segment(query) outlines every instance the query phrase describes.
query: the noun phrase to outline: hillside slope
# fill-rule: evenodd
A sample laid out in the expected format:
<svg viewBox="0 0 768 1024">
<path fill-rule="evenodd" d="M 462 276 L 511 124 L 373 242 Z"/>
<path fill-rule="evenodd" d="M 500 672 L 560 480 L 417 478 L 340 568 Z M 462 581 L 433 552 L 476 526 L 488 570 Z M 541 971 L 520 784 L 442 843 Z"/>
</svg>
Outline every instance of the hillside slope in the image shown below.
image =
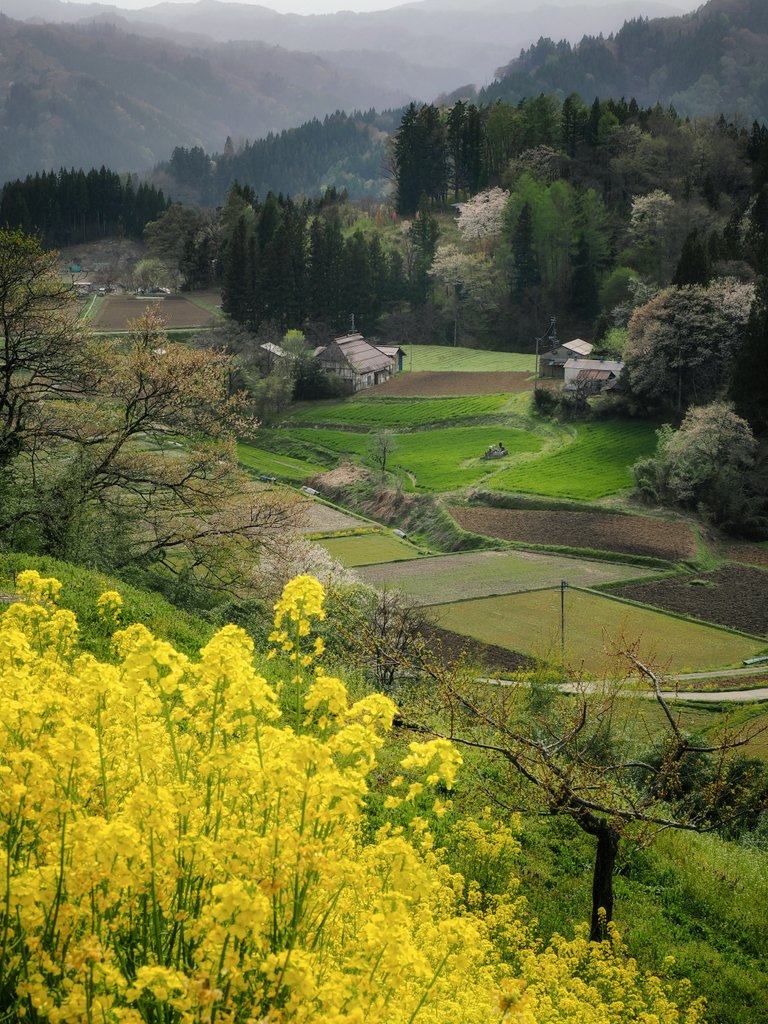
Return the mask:
<svg viewBox="0 0 768 1024">
<path fill-rule="evenodd" d="M 764 0 L 711 0 L 695 12 L 681 17 L 630 21 L 608 39 L 586 36 L 576 46 L 544 38 L 499 71 L 499 80 L 482 94 L 487 103 L 501 98 L 512 101 L 541 92 L 555 92 L 564 96 L 576 90 L 588 102 L 596 96 L 634 96 L 641 105 L 672 104 L 682 115 L 699 116 L 721 112 L 749 119 L 768 120 L 768 6 Z"/>
</svg>

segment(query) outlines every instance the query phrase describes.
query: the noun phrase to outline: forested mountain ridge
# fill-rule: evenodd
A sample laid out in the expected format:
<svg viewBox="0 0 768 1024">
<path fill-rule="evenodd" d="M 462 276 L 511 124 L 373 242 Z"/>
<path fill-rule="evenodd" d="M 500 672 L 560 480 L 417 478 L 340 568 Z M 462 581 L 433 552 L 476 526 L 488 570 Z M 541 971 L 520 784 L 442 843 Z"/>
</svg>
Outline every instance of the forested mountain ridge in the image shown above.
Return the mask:
<svg viewBox="0 0 768 1024">
<path fill-rule="evenodd" d="M 357 72 L 342 72 L 319 57 L 253 43 L 220 43 L 201 49 L 131 34 L 109 25 L 26 25 L 0 15 L 0 181 L 62 166 L 110 166 L 120 170 L 143 170 L 168 157 L 175 146 L 202 146 L 210 150 L 221 149 L 227 136 L 255 138 L 345 107 L 400 105 L 404 94 L 381 88 Z"/>
<path fill-rule="evenodd" d="M 586 36 L 576 45 L 543 38 L 498 72 L 500 79 L 480 94 L 485 103 L 502 98 L 512 102 L 541 91 L 565 96 L 575 91 L 588 99 L 598 96 L 634 96 L 640 104 L 672 104 L 679 113 L 688 116 L 703 116 L 723 111 L 727 116 L 739 115 L 748 120 L 768 120 L 768 7 L 763 0 L 713 0 L 686 16 L 648 20 L 642 18 L 630 20 L 614 35 L 607 38 Z"/>
</svg>

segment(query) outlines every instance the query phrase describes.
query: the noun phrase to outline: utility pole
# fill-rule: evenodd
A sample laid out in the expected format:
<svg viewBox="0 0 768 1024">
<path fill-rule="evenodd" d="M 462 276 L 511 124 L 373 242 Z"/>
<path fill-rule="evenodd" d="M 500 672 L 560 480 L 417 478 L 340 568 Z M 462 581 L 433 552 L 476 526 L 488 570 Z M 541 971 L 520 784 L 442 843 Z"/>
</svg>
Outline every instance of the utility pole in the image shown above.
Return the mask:
<svg viewBox="0 0 768 1024">
<path fill-rule="evenodd" d="M 556 324 L 556 318 L 551 316 L 549 327 L 543 336 L 535 338 L 536 347 L 535 366 L 535 375 L 534 388 L 540 376 L 540 347 L 543 342 L 549 341 L 553 351 L 557 346 L 558 342 Z"/>
<path fill-rule="evenodd" d="M 564 667 L 565 665 L 565 652 L 566 648 L 565 641 L 565 592 L 568 586 L 567 581 L 561 580 L 560 588 L 561 604 L 561 660 Z"/>
</svg>

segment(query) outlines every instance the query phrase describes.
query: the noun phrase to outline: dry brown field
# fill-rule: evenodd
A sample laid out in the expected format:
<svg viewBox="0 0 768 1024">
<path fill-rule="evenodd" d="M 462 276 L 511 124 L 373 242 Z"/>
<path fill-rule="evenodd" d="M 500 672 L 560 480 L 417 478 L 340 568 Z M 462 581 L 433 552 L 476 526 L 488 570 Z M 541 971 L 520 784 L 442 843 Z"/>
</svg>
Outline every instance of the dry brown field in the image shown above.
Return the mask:
<svg viewBox="0 0 768 1024">
<path fill-rule="evenodd" d="M 123 331 L 127 329 L 128 321 L 140 317 L 148 307 L 158 306 L 168 329 L 180 329 L 212 326 L 217 320 L 214 314 L 190 301 L 184 296 L 168 296 L 164 297 L 121 295 L 108 295 L 100 301 L 90 323 L 99 331 Z"/>
<path fill-rule="evenodd" d="M 768 636 L 768 572 L 743 565 L 729 564 L 712 571 L 682 578 L 625 584 L 609 588 L 612 594 L 649 604 L 663 609 L 760 636 Z"/>
<path fill-rule="evenodd" d="M 397 374 L 375 389 L 376 397 L 442 397 L 515 393 L 533 390 L 530 375 L 524 372 L 494 372 L 424 371 Z"/>
<path fill-rule="evenodd" d="M 461 527 L 471 532 L 500 539 L 527 543 L 580 548 L 654 557 L 675 561 L 693 558 L 696 552 L 695 538 L 687 524 L 649 517 L 590 512 L 503 509 L 474 506 L 454 507 L 449 510 Z"/>
</svg>

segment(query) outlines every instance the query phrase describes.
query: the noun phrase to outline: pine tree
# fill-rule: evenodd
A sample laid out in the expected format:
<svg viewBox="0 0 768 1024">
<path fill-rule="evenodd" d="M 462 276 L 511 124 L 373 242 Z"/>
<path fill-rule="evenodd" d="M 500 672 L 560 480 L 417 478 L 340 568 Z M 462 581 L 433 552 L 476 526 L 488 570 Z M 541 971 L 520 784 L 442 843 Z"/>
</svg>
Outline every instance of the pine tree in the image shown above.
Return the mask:
<svg viewBox="0 0 768 1024">
<path fill-rule="evenodd" d="M 768 431 L 768 279 L 762 278 L 759 284 L 746 329 L 743 342 L 734 362 L 730 391 L 738 413 L 748 420 L 755 433 L 760 434 Z"/>
<path fill-rule="evenodd" d="M 542 281 L 537 258 L 534 247 L 532 210 L 529 204 L 525 203 L 521 209 L 519 217 L 512 236 L 512 248 L 514 260 L 514 271 L 512 293 L 513 301 L 520 302 L 530 290 L 539 286 Z"/>
<path fill-rule="evenodd" d="M 409 236 L 413 247 L 413 255 L 410 284 L 413 301 L 420 304 L 426 302 L 431 284 L 428 272 L 436 252 L 439 233 L 439 226 L 431 211 L 430 202 L 426 196 L 422 194 L 417 215 L 412 223 Z"/>
<path fill-rule="evenodd" d="M 241 215 L 236 224 L 228 243 L 222 277 L 222 309 L 238 323 L 243 324 L 247 322 L 251 313 L 249 300 L 248 263 L 248 230 L 245 216 Z"/>
<path fill-rule="evenodd" d="M 711 267 L 706 243 L 702 240 L 697 229 L 693 229 L 686 238 L 681 253 L 671 284 L 681 287 L 688 285 L 708 285 L 712 277 Z"/>
</svg>

